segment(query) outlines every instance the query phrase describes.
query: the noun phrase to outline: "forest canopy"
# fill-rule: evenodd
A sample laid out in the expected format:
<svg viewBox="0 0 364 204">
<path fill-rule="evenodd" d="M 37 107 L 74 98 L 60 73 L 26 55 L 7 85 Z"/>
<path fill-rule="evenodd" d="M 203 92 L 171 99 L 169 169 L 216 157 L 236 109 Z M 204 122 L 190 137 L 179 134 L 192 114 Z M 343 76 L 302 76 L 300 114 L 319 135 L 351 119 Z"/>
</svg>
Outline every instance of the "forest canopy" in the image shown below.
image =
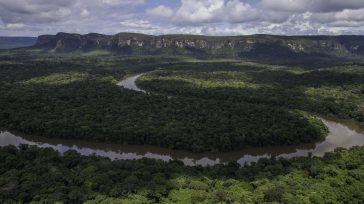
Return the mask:
<svg viewBox="0 0 364 204">
<path fill-rule="evenodd" d="M 257 163 L 242 168 L 236 163 L 211 167 L 185 167 L 181 162 L 175 161 L 167 163 L 161 161 L 145 159 L 130 161 L 118 160 L 114 161 L 104 158 L 92 156 L 88 157 L 81 156 L 75 152 L 70 151 L 61 156 L 52 149 L 43 149 L 22 145 L 18 150 L 15 146 L 0 147 L 0 203 L 84 203 L 214 203 L 268 203 L 272 202 L 281 203 L 361 203 L 364 199 L 364 147 L 355 147 L 350 150 L 338 149 L 334 152 L 326 153 L 323 158 L 297 158 L 289 160 L 281 159 L 262 159 Z"/>
<path fill-rule="evenodd" d="M 160 86 L 150 94 L 138 93 L 115 86 L 121 79 L 134 73 L 148 72 L 157 69 L 177 69 L 194 68 L 190 73 L 191 77 L 209 78 L 211 84 L 220 83 L 221 79 L 211 77 L 216 69 L 224 69 L 229 77 L 233 77 L 240 83 L 247 83 L 236 70 L 243 72 L 255 71 L 251 74 L 258 74 L 256 70 L 267 69 L 274 69 L 274 66 L 249 63 L 238 64 L 234 61 L 220 62 L 201 62 L 182 59 L 146 57 L 142 58 L 135 58 L 71 56 L 56 56 L 38 55 L 25 57 L 18 53 L 18 55 L 4 55 L 0 64 L 0 75 L 2 86 L 0 86 L 0 126 L 10 130 L 16 130 L 26 134 L 33 134 L 49 137 L 72 139 L 90 140 L 123 144 L 146 144 L 198 152 L 207 152 L 230 151 L 254 146 L 287 145 L 320 141 L 327 135 L 327 129 L 319 119 L 306 112 L 313 110 L 287 104 L 281 101 L 291 101 L 285 92 L 272 92 L 271 98 L 267 96 L 267 102 L 259 98 L 262 94 L 251 93 L 247 90 L 238 90 L 234 87 L 227 87 L 214 90 L 209 87 L 201 89 L 188 89 L 175 83 L 168 87 L 178 89 L 178 93 L 172 93 L 174 97 L 168 97 L 171 92 L 164 90 L 164 79 L 159 80 Z M 263 88 L 257 92 L 265 93 L 270 92 L 270 88 Z M 264 71 L 260 76 L 267 80 L 276 80 L 268 78 Z M 325 108 L 325 106 L 319 106 L 303 103 L 311 107 Z M 203 73 L 199 69 L 206 69 Z"/>
</svg>

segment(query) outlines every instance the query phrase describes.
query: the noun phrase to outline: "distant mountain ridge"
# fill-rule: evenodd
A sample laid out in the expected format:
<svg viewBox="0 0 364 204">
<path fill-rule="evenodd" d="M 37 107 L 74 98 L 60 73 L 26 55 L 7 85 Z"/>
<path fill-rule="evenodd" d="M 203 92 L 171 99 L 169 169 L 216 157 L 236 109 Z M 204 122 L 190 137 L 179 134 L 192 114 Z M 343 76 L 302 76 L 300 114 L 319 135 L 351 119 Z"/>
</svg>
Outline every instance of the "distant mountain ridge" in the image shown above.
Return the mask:
<svg viewBox="0 0 364 204">
<path fill-rule="evenodd" d="M 35 37 L 10 37 L 0 36 L 0 49 L 10 49 L 23 47 L 27 47 L 35 45 L 37 38 Z"/>
<path fill-rule="evenodd" d="M 39 48 L 48 49 L 57 52 L 87 52 L 95 50 L 105 50 L 121 54 L 134 55 L 155 55 L 162 54 L 183 55 L 204 56 L 254 58 L 292 58 L 312 56 L 364 56 L 364 36 L 285 36 L 263 35 L 235 36 L 210 36 L 188 35 L 163 35 L 157 36 L 134 33 L 121 33 L 114 35 L 105 35 L 94 33 L 84 35 L 65 33 L 59 33 L 55 35 L 45 35 L 39 36 L 35 48 Z"/>
</svg>

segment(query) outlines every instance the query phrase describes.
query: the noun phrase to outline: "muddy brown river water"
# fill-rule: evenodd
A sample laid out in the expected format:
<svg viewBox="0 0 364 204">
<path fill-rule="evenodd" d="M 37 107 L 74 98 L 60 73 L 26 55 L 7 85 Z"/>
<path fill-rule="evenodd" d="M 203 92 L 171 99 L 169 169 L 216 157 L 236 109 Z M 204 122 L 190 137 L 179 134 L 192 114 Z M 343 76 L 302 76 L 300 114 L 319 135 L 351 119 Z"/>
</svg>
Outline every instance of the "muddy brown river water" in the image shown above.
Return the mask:
<svg viewBox="0 0 364 204">
<path fill-rule="evenodd" d="M 43 137 L 16 135 L 6 131 L 0 133 L 0 146 L 25 144 L 37 146 L 43 148 L 51 148 L 58 151 L 62 154 L 69 150 L 74 150 L 85 156 L 96 154 L 98 156 L 107 157 L 113 160 L 118 159 L 126 160 L 146 158 L 157 159 L 165 161 L 176 160 L 180 160 L 186 165 L 191 166 L 200 165 L 205 166 L 214 165 L 231 161 L 236 161 L 240 164 L 255 162 L 262 158 L 269 158 L 273 156 L 277 157 L 288 158 L 299 156 L 307 156 L 310 152 L 314 156 L 322 156 L 327 152 L 332 151 L 338 147 L 349 148 L 355 146 L 364 146 L 364 137 L 363 130 L 357 123 L 350 121 L 335 121 L 326 119 L 322 119 L 325 124 L 329 129 L 330 133 L 323 142 L 309 144 L 305 144 L 293 146 L 279 146 L 259 148 L 250 148 L 238 151 L 223 153 L 194 153 L 183 151 L 173 150 L 151 146 L 124 145 L 110 144 L 73 140 L 51 139 Z"/>
</svg>

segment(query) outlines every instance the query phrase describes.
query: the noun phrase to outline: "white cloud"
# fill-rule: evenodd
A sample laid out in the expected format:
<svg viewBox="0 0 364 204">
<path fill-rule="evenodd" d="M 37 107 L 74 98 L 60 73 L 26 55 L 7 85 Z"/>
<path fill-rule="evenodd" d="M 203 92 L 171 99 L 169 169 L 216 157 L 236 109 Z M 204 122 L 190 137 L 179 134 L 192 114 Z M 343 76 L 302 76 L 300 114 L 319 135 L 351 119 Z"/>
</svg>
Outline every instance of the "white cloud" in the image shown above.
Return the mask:
<svg viewBox="0 0 364 204">
<path fill-rule="evenodd" d="M 334 18 L 340 20 L 355 21 L 363 21 L 364 19 L 364 9 L 360 9 L 358 10 L 346 10 L 339 12 L 334 15 L 336 17 Z"/>
<path fill-rule="evenodd" d="M 254 1 L 248 0 L 178 0 L 178 4 L 165 4 L 159 3 L 156 7 L 145 0 L 55 0 L 0 0 L 0 35 L 11 34 L 29 34 L 35 36 L 41 34 L 53 34 L 59 31 L 81 33 L 96 32 L 110 34 L 127 31 L 140 32 L 151 34 L 167 34 L 174 33 L 220 35 L 236 35 L 260 33 L 293 35 L 298 34 L 362 34 L 364 30 L 364 0 L 258 0 Z"/>
<path fill-rule="evenodd" d="M 83 9 L 81 13 L 81 16 L 83 17 L 87 17 L 91 14 L 90 13 L 87 9 Z"/>
<path fill-rule="evenodd" d="M 5 24 L 5 27 L 9 29 L 19 29 L 25 27 L 25 24 L 21 23 L 8 23 L 10 24 Z"/>
<path fill-rule="evenodd" d="M 340 27 L 345 27 L 348 29 L 351 27 L 359 27 L 364 25 L 364 8 L 360 9 L 353 10 L 351 9 L 346 9 L 342 11 L 333 12 L 321 13 L 311 13 L 311 14 L 308 18 L 304 19 L 312 23 L 320 24 L 325 26 Z M 339 29 L 334 29 L 337 30 Z"/>
<path fill-rule="evenodd" d="M 262 0 L 260 5 L 266 9 L 269 9 L 277 11 L 302 12 L 310 11 L 311 12 L 324 12 L 341 11 L 345 9 L 358 9 L 364 7 L 364 0 Z"/>
<path fill-rule="evenodd" d="M 113 5 L 127 5 L 125 4 L 133 5 L 137 5 L 144 4 L 145 2 L 145 0 L 102 0 L 100 1 L 106 4 Z"/>
<path fill-rule="evenodd" d="M 259 16 L 258 10 L 252 7 L 251 5 L 243 3 L 238 0 L 230 0 L 232 1 L 228 1 L 225 5 L 224 11 L 223 12 L 226 17 L 226 20 L 229 21 L 238 22 L 242 22 L 256 20 Z"/>
<path fill-rule="evenodd" d="M 72 19 L 76 16 L 80 16 L 85 17 L 89 16 L 91 11 L 95 11 L 99 14 L 99 18 L 102 16 L 107 17 L 114 14 L 108 11 L 113 8 L 119 8 L 120 11 L 128 9 L 133 10 L 126 7 L 128 5 L 135 6 L 144 4 L 145 0 L 61 0 L 57 1 L 43 0 L 0 0 L 0 18 L 6 23 L 15 23 L 22 22 L 26 24 L 44 24 L 52 22 L 63 22 Z M 125 6 L 125 9 L 121 7 Z"/>
<path fill-rule="evenodd" d="M 268 10 L 281 11 L 300 12 L 307 10 L 307 8 L 312 2 L 313 1 L 301 0 L 273 0 L 275 1 L 269 0 L 262 0 L 261 2 L 261 6 L 266 9 Z"/>
<path fill-rule="evenodd" d="M 181 6 L 178 10 L 174 18 L 175 21 L 185 23 L 194 23 L 217 22 L 230 22 L 228 21 L 237 22 L 242 22 L 254 20 L 258 17 L 258 11 L 249 4 L 236 0 L 182 0 Z"/>
<path fill-rule="evenodd" d="M 46 0 L 39 0 L 35 1 L 27 0 L 0 0 L 0 16 L 5 23 L 32 22 L 52 22 L 57 21 L 70 14 L 70 9 L 74 3 L 72 0 L 67 0 L 54 2 L 50 2 Z"/>
<path fill-rule="evenodd" d="M 150 23 L 149 21 L 145 20 L 129 19 L 131 20 L 127 20 L 120 22 L 120 25 L 124 26 L 124 27 L 136 30 L 145 30 L 149 29 L 151 30 L 159 28 L 155 26 Z"/>
<path fill-rule="evenodd" d="M 149 15 L 153 16 L 162 17 L 169 17 L 173 15 L 173 10 L 170 8 L 163 5 L 159 5 L 159 6 L 152 9 L 148 9 L 146 13 Z"/>
</svg>

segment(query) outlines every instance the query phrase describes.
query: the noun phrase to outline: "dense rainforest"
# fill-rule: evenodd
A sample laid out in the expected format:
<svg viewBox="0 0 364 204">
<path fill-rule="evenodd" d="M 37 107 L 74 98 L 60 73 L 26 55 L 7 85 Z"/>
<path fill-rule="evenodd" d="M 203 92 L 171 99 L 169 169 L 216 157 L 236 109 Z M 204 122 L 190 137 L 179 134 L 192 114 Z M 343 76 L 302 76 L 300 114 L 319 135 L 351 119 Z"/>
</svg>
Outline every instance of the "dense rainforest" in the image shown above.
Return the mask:
<svg viewBox="0 0 364 204">
<path fill-rule="evenodd" d="M 327 129 L 319 119 L 306 112 L 295 107 L 258 103 L 253 103 L 249 101 L 198 97 L 168 97 L 168 95 L 138 93 L 118 87 L 116 83 L 128 74 L 151 71 L 160 68 L 171 69 L 181 66 L 190 67 L 212 65 L 209 70 L 220 69 L 238 69 L 244 72 L 255 68 L 242 62 L 241 66 L 233 62 L 213 63 L 209 61 L 196 62 L 179 58 L 133 57 L 58 56 L 23 53 L 18 51 L 12 55 L 3 54 L 0 69 L 1 84 L 0 91 L 0 126 L 7 129 L 20 131 L 24 133 L 53 137 L 75 139 L 90 140 L 123 144 L 150 144 L 175 149 L 181 149 L 199 152 L 212 152 L 238 150 L 245 147 L 305 143 L 323 140 L 327 133 Z M 275 97 L 282 98 L 286 96 L 277 94 Z"/>
<path fill-rule="evenodd" d="M 185 167 L 181 162 L 175 161 L 168 163 L 148 159 L 129 161 L 118 160 L 114 161 L 104 158 L 92 156 L 88 157 L 81 156 L 75 152 L 66 152 L 63 156 L 51 149 L 44 149 L 23 145 L 18 148 L 10 146 L 0 148 L 0 203 L 101 203 L 234 203 L 361 203 L 364 199 L 364 147 L 355 147 L 349 150 L 338 149 L 334 152 L 328 153 L 322 158 L 297 158 L 289 160 L 279 159 L 262 159 L 257 163 L 241 168 L 235 163 L 210 167 Z"/>
<path fill-rule="evenodd" d="M 150 92 L 157 92 L 172 96 L 181 96 L 205 99 L 229 101 L 237 103 L 244 102 L 252 104 L 262 104 L 270 106 L 297 109 L 348 119 L 352 118 L 364 123 L 364 78 L 363 67 L 352 66 L 334 67 L 317 69 L 311 70 L 307 69 L 277 66 L 264 67 L 256 64 L 246 65 L 234 64 L 225 69 L 223 65 L 215 64 L 209 66 L 187 65 L 180 65 L 163 70 L 159 70 L 145 74 L 137 80 L 137 84 L 144 89 Z"/>
</svg>

